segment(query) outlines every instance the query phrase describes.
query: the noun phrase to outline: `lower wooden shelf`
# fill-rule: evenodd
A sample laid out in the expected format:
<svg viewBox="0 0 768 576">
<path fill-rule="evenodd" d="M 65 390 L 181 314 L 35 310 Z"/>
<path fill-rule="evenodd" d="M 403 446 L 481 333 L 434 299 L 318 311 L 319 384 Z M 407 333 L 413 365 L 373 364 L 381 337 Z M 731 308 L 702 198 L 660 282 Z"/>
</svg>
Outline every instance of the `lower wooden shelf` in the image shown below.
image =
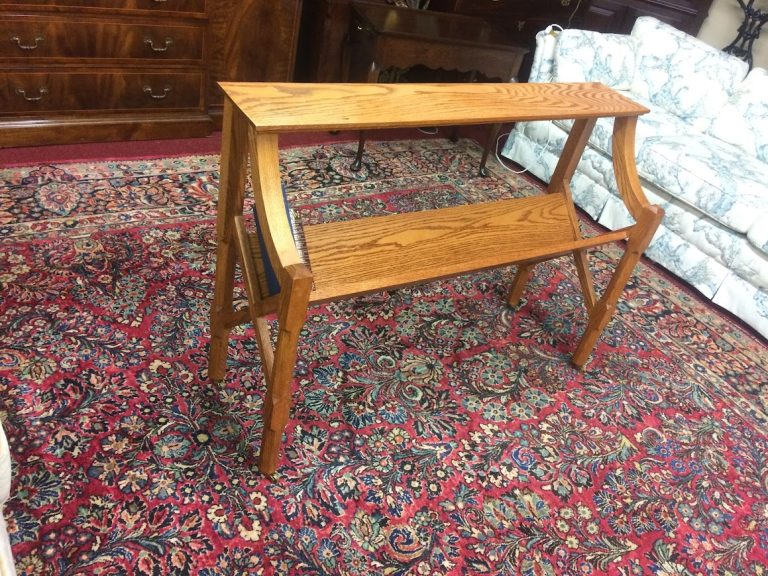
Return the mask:
<svg viewBox="0 0 768 576">
<path fill-rule="evenodd" d="M 321 302 L 400 287 L 506 265 L 547 259 L 579 250 L 628 238 L 631 227 L 587 238 L 576 237 L 565 193 L 555 193 L 535 197 L 508 199 L 499 201 L 307 226 L 301 229 L 305 240 L 306 260 L 314 279 L 309 302 Z M 239 231 L 240 253 L 246 274 L 246 283 L 251 283 L 253 292 L 265 285 L 263 254 L 257 234 L 249 233 L 243 228 Z"/>
<path fill-rule="evenodd" d="M 306 257 L 314 279 L 310 301 L 320 301 L 352 296 L 379 290 L 385 290 L 484 269 L 571 252 L 581 246 L 586 239 L 576 239 L 565 194 L 555 193 L 534 197 L 510 199 L 491 202 L 308 226 L 303 229 L 306 240 Z M 603 238 L 594 238 L 594 243 L 604 243 Z"/>
</svg>

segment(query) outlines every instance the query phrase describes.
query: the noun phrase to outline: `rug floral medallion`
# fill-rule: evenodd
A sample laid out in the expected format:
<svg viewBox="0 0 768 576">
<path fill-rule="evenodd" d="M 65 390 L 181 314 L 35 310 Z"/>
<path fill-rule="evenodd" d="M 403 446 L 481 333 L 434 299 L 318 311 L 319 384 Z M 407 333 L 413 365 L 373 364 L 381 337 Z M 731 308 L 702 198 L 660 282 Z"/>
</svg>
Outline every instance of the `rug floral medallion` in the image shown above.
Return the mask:
<svg viewBox="0 0 768 576">
<path fill-rule="evenodd" d="M 4 511 L 20 575 L 589 575 L 763 575 L 768 559 L 768 346 L 650 263 L 640 264 L 585 371 L 568 363 L 586 319 L 573 262 L 561 259 L 537 266 L 520 306 L 507 308 L 504 297 L 516 270 L 512 267 L 311 308 L 301 339 L 291 415 L 275 480 L 257 473 L 264 386 L 251 326 L 235 329 L 225 381 L 213 384 L 207 377 L 208 319 L 213 285 L 218 158 L 210 157 L 30 166 L 0 172 L 0 413 L 14 459 L 12 496 Z M 439 140 L 369 143 L 362 172 L 350 171 L 354 142 L 283 150 L 281 170 L 294 215 L 302 223 L 317 223 L 541 193 L 539 186 L 494 164 L 486 178 L 476 176 L 480 148 L 474 142 Z M 590 262 L 598 289 L 606 285 L 621 246 L 591 251 Z"/>
</svg>

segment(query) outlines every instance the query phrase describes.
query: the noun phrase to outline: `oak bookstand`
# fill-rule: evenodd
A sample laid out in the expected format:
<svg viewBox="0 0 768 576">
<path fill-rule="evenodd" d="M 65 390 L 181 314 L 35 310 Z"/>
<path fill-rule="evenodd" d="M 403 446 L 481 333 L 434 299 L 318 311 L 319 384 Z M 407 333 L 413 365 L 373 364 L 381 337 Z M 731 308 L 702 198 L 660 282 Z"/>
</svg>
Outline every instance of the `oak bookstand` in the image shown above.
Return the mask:
<svg viewBox="0 0 768 576">
<path fill-rule="evenodd" d="M 305 321 L 309 304 L 359 295 L 510 264 L 518 267 L 507 298 L 510 305 L 517 305 L 535 263 L 572 253 L 589 315 L 588 324 L 571 360 L 582 368 L 615 309 L 618 298 L 663 217 L 662 209 L 648 202 L 640 186 L 634 159 L 636 117 L 649 110 L 600 84 L 468 84 L 354 84 L 222 83 L 225 101 L 217 227 L 217 265 L 211 317 L 209 376 L 214 380 L 224 379 L 230 329 L 249 320 L 254 326 L 267 386 L 264 407 L 264 424 L 259 469 L 269 475 L 277 468 L 282 433 L 290 415 L 292 381 L 300 331 Z M 545 195 L 303 227 L 307 257 L 301 259 L 288 218 L 279 176 L 278 135 L 284 132 L 376 129 L 392 127 L 447 126 L 574 118 L 574 124 Z M 613 159 L 618 189 L 636 223 L 623 229 L 582 238 L 568 185 L 597 118 L 614 116 Z M 598 300 L 587 262 L 587 248 L 626 239 L 626 248 L 602 296 Z M 258 233 L 247 230 L 243 216 L 247 165 L 250 160 Z M 249 305 L 244 309 L 233 309 L 235 266 L 239 259 Z M 273 269 L 280 286 L 276 294 L 270 294 L 264 281 L 266 267 Z M 277 315 L 277 341 L 273 350 L 268 315 Z"/>
</svg>

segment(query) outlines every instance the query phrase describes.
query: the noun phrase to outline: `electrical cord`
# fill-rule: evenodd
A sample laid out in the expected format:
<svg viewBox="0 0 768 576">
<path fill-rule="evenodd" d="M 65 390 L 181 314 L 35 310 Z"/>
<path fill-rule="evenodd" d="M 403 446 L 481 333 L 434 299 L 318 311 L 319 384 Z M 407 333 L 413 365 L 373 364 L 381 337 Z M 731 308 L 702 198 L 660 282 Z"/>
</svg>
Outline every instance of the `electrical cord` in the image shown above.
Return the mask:
<svg viewBox="0 0 768 576">
<path fill-rule="evenodd" d="M 524 168 L 518 171 L 506 166 L 499 155 L 499 143 L 502 137 L 509 137 L 511 131 L 499 136 L 496 141 L 494 151 L 494 155 L 499 165 L 505 170 L 511 173 L 518 174 L 522 174 L 529 171 L 529 168 Z M 541 145 L 541 150 L 536 157 L 534 162 L 538 163 L 548 149 L 551 142 L 551 123 L 549 123 L 547 127 L 547 140 L 544 145 Z"/>
<path fill-rule="evenodd" d="M 566 28 L 570 28 L 573 19 L 576 14 L 581 6 L 582 0 L 578 0 L 576 6 L 569 16 L 568 21 L 566 25 Z"/>
<path fill-rule="evenodd" d="M 511 131 L 504 134 L 499 135 L 495 142 L 494 155 L 499 165 L 505 170 L 511 173 L 518 174 L 522 174 L 529 171 L 528 167 L 518 171 L 506 166 L 499 155 L 499 143 L 502 138 L 511 136 Z M 551 121 L 547 125 L 547 140 L 544 145 L 541 145 L 541 150 L 533 162 L 538 163 L 549 148 L 551 141 Z M 543 31 L 551 36 L 556 37 L 558 33 L 563 31 L 563 27 L 557 24 L 550 24 Z M 579 0 L 576 7 L 570 17 L 568 23 L 570 25 L 571 20 L 580 6 L 581 0 Z M 554 73 L 546 81 L 550 82 L 554 80 Z"/>
</svg>

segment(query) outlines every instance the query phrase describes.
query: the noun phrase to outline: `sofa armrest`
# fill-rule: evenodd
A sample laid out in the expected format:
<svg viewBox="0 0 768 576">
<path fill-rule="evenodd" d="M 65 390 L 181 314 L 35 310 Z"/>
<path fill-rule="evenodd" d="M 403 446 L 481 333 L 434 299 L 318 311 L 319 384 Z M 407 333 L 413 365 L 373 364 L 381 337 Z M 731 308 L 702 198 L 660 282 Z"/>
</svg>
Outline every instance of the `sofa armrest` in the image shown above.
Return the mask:
<svg viewBox="0 0 768 576">
<path fill-rule="evenodd" d="M 536 38 L 536 47 L 533 58 L 531 71 L 529 77 L 528 82 L 548 82 L 552 81 L 554 74 L 554 58 L 559 32 L 551 26 L 537 33 Z"/>
</svg>

